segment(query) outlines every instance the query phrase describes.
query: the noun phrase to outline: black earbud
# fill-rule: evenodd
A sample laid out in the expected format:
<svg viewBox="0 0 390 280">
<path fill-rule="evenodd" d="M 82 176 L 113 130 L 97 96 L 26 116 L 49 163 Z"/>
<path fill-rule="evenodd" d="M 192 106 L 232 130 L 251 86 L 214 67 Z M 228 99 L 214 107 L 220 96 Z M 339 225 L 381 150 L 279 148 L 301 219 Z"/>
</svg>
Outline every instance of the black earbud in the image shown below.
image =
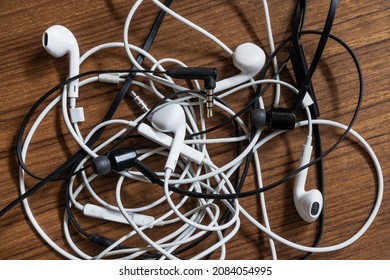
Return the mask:
<svg viewBox="0 0 390 280">
<path fill-rule="evenodd" d="M 295 114 L 291 112 L 287 109 L 281 108 L 274 108 L 268 111 L 264 109 L 258 108 L 254 108 L 251 113 L 251 119 L 252 125 L 258 128 L 263 128 L 267 127 L 273 130 L 292 130 L 295 128 L 296 118 Z"/>
<path fill-rule="evenodd" d="M 130 148 L 123 148 L 110 151 L 105 155 L 99 156 L 93 159 L 93 163 L 92 166 L 94 173 L 98 175 L 102 175 L 107 174 L 112 171 L 119 172 L 123 171 L 129 168 L 133 167 L 137 159 L 137 154 L 135 149 Z"/>
<path fill-rule="evenodd" d="M 137 160 L 137 154 L 135 148 L 122 148 L 110 151 L 105 155 L 99 156 L 93 159 L 92 163 L 92 167 L 95 174 L 99 175 L 103 175 L 107 174 L 112 171 L 116 172 L 120 172 L 133 167 L 137 168 L 143 175 L 149 179 L 151 183 L 159 183 L 160 180 L 155 172 L 150 169 L 150 168 L 140 161 Z"/>
</svg>

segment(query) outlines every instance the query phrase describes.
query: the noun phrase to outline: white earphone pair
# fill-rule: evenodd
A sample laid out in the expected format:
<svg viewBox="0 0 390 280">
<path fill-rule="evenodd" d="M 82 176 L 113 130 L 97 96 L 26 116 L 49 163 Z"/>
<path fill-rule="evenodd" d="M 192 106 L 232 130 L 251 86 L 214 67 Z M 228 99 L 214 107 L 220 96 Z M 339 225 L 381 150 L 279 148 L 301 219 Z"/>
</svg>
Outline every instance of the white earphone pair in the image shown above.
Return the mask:
<svg viewBox="0 0 390 280">
<path fill-rule="evenodd" d="M 174 172 L 178 158 L 185 149 L 188 154 L 194 154 L 197 161 L 202 158 L 197 150 L 188 152 L 184 143 L 186 124 L 185 115 L 181 106 L 174 103 L 162 106 L 155 111 L 149 119 L 154 128 L 162 132 L 172 132 L 176 135 L 171 142 L 169 154 L 165 166 L 165 170 L 169 169 Z M 215 94 L 251 80 L 254 76 L 258 74 L 263 67 L 266 59 L 264 51 L 259 47 L 252 43 L 245 43 L 238 46 L 233 53 L 232 57 L 234 66 L 242 72 L 237 75 L 216 82 Z M 42 43 L 47 52 L 56 57 L 61 57 L 69 53 L 69 78 L 79 75 L 79 59 L 80 55 L 77 40 L 71 31 L 65 27 L 60 25 L 54 25 L 46 30 L 43 35 Z M 306 222 L 312 222 L 316 220 L 321 212 L 323 201 L 322 194 L 317 190 L 305 191 L 305 184 L 307 176 L 308 167 L 296 175 L 294 187 L 294 203 L 298 213 Z M 310 162 L 312 147 L 309 139 L 303 146 L 302 156 L 299 162 L 299 168 Z M 73 98 L 78 98 L 78 86 L 79 80 L 76 79 L 68 84 L 68 97 Z M 152 133 L 145 125 L 140 128 L 148 138 L 156 142 L 161 143 L 161 134 L 157 133 Z"/>
<path fill-rule="evenodd" d="M 243 83 L 253 78 L 263 68 L 266 59 L 264 51 L 259 47 L 252 43 L 245 43 L 238 46 L 232 55 L 233 63 L 241 72 L 240 74 L 217 82 L 214 92 L 216 93 Z M 42 43 L 47 52 L 56 57 L 61 57 L 69 53 L 69 78 L 79 75 L 79 59 L 80 55 L 77 40 L 71 31 L 65 27 L 60 25 L 53 25 L 44 32 L 42 39 Z M 78 80 L 75 80 L 69 83 L 69 93 L 70 97 L 78 97 Z"/>
</svg>

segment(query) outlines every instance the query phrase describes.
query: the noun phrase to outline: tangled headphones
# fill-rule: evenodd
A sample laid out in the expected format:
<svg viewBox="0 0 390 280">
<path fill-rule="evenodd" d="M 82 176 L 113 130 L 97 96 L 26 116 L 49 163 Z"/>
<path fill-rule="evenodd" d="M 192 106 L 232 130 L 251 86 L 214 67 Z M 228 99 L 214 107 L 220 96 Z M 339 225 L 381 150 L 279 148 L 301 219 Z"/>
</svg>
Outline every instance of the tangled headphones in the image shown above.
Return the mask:
<svg viewBox="0 0 390 280">
<path fill-rule="evenodd" d="M 221 259 L 225 256 L 225 246 L 240 229 L 240 215 L 244 216 L 255 226 L 274 240 L 308 253 L 338 250 L 351 244 L 364 234 L 378 212 L 383 192 L 383 178 L 379 162 L 367 142 L 352 128 L 359 110 L 363 93 L 363 78 L 357 58 L 347 44 L 330 33 L 339 1 L 331 0 L 328 13 L 322 32 L 303 30 L 306 6 L 306 0 L 298 0 L 293 17 L 291 37 L 285 40 L 267 57 L 263 49 L 251 42 L 240 43 L 233 52 L 213 35 L 179 15 L 169 8 L 171 1 L 164 3 L 152 0 L 161 11 L 143 48 L 131 45 L 127 35 L 132 18 L 143 1 L 137 1 L 131 9 L 126 20 L 123 42 L 100 45 L 81 56 L 76 38 L 68 28 L 55 24 L 43 33 L 42 44 L 46 51 L 54 57 L 69 56 L 69 78 L 47 92 L 32 107 L 23 120 L 17 139 L 17 155 L 21 170 L 19 181 L 22 195 L 0 211 L 0 217 L 22 201 L 30 221 L 52 248 L 67 258 L 100 259 L 122 253 L 127 258 L 178 259 L 180 254 L 191 249 L 214 233 L 218 237 L 214 245 L 193 254 L 192 259 L 207 258 L 220 249 Z M 298 215 L 308 223 L 319 220 L 322 226 L 324 176 L 322 160 L 334 150 L 348 135 L 352 135 L 362 144 L 374 163 L 378 181 L 377 201 L 367 221 L 353 237 L 335 246 L 311 247 L 294 243 L 276 234 L 249 214 L 240 202 L 241 197 L 261 195 L 289 180 L 294 180 L 293 199 Z M 312 79 L 329 39 L 341 44 L 353 59 L 359 78 L 359 102 L 349 124 L 345 125 L 332 121 L 319 119 L 320 111 Z M 239 74 L 219 80 L 218 69 L 211 67 L 189 67 L 176 59 L 156 59 L 148 52 L 166 13 L 190 26 L 220 46 L 231 56 L 234 67 L 239 70 Z M 79 147 L 78 151 L 43 179 L 30 171 L 25 160 L 32 137 L 43 118 L 58 104 L 62 106 L 63 118 L 69 132 Z M 259 179 L 262 173 L 259 164 L 258 148 L 282 134 L 306 126 L 307 134 L 296 169 L 278 181 L 251 191 L 241 191 L 253 160 Z M 50 182 L 59 178 L 64 180 L 67 189 L 66 196 L 65 235 L 75 253 L 69 253 L 46 235 L 33 215 L 26 198 Z M 77 125 L 86 119 L 84 108 L 78 104 L 79 90 L 85 85 L 93 82 L 123 84 L 101 123 L 84 135 Z M 80 64 L 95 52 L 117 47 L 125 49 L 133 69 L 96 70 L 80 73 Z M 160 199 L 141 207 L 125 207 L 120 194 L 125 179 L 158 185 L 163 192 Z M 75 217 L 75 210 L 90 218 L 131 225 L 131 231 L 122 238 L 117 240 L 85 231 Z M 271 84 L 286 87 L 295 94 L 292 104 L 289 108 L 280 108 L 277 100 L 270 109 L 266 110 L 262 97 Z M 208 146 L 217 143 L 245 143 L 244 149 L 238 149 L 235 158 L 220 165 L 215 164 L 209 153 Z M 107 202 L 91 186 L 94 179 L 114 172 L 118 178 L 115 188 L 116 206 Z M 127 92 L 143 113 L 133 119 L 113 119 L 114 114 Z M 82 235 L 104 249 L 93 257 L 76 246 L 68 227 L 69 222 Z M 242 109 L 235 112 L 223 98 L 241 90 L 252 87 L 255 95 Z M 320 124 L 337 127 L 344 131 L 337 142 L 324 152 L 321 145 Z M 285 66 L 277 68 L 277 56 L 285 46 L 289 46 L 287 61 L 291 61 L 295 85 L 280 80 L 279 75 Z M 311 63 L 307 62 L 300 37 L 308 33 L 319 35 L 319 41 Z M 157 147 L 141 149 L 124 145 L 126 139 L 133 134 L 153 142 Z M 162 227 L 173 224 L 179 225 L 175 231 L 154 241 L 146 232 L 154 227 Z M 237 134 L 233 137 L 210 138 L 208 132 L 218 129 L 232 123 Z M 305 190 L 309 167 L 316 164 L 317 168 L 318 189 Z M 129 90 L 133 84 L 161 99 L 151 107 L 134 89 Z M 220 111 L 228 116 L 221 124 L 207 129 L 206 122 Z M 154 171 L 145 160 L 157 155 L 164 157 L 164 167 Z M 28 126 L 33 116 L 47 99 L 60 89 L 64 90 L 41 111 L 32 126 Z M 106 139 L 100 137 L 106 127 L 112 124 L 123 125 L 123 129 Z M 137 234 L 148 246 L 127 247 L 125 241 Z M 148 210 L 157 209 L 164 203 L 170 210 L 158 216 L 149 215 Z M 40 182 L 26 191 L 25 175 L 35 177 Z M 82 190 L 88 190 L 91 200 L 86 202 L 78 197 Z M 241 114 L 250 110 L 250 125 L 241 118 Z M 264 79 L 273 62 L 274 66 L 273 79 Z M 183 87 L 174 80 L 191 80 L 191 86 Z M 145 58 L 154 64 L 150 69 L 144 69 L 142 63 Z M 190 210 L 184 208 L 189 197 L 196 201 Z M 296 113 L 302 109 L 306 119 L 299 120 Z M 275 246 L 271 242 L 272 258 L 277 258 Z M 167 69 L 162 66 L 167 62 L 176 65 Z M 77 175 L 81 177 L 79 186 L 75 187 Z M 177 201 L 172 198 L 173 193 L 181 195 Z M 70 169 L 70 174 L 61 178 L 61 174 Z M 162 86 L 166 92 L 161 92 L 157 85 Z M 261 135 L 265 129 L 269 132 L 266 136 Z M 132 51 L 140 54 L 134 58 Z M 268 223 L 265 210 L 264 221 Z"/>
</svg>

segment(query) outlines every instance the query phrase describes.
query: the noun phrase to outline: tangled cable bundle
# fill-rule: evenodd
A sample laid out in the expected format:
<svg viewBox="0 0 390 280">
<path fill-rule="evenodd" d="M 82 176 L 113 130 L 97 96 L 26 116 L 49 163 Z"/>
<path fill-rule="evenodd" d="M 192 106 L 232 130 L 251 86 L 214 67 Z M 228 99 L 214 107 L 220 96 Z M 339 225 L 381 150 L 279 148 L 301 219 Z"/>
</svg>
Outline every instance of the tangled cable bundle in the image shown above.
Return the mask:
<svg viewBox="0 0 390 280">
<path fill-rule="evenodd" d="M 68 79 L 47 92 L 34 105 L 26 115 L 18 134 L 17 151 L 20 168 L 19 183 L 22 195 L 1 211 L 1 216 L 22 201 L 29 219 L 37 231 L 50 246 L 67 259 L 225 259 L 228 255 L 227 245 L 240 230 L 241 220 L 245 219 L 269 237 L 272 258 L 277 259 L 276 241 L 296 249 L 310 253 L 335 251 L 350 245 L 363 235 L 378 213 L 383 193 L 383 177 L 378 159 L 369 145 L 352 127 L 359 111 L 363 96 L 363 78 L 358 60 L 349 46 L 330 32 L 338 1 L 332 0 L 326 22 L 322 31 L 303 30 L 306 2 L 298 1 L 295 11 L 292 36 L 275 48 L 266 0 L 263 4 L 271 55 L 267 56 L 260 47 L 252 43 L 242 43 L 233 51 L 215 36 L 169 8 L 171 0 L 164 4 L 156 0 L 151 0 L 161 11 L 143 48 L 131 44 L 130 25 L 143 0 L 139 0 L 132 6 L 125 23 L 122 42 L 105 43 L 89 50 L 80 57 L 76 39 L 67 28 L 57 25 L 46 30 L 41 41 L 48 52 L 57 57 L 68 54 L 70 58 Z M 317 237 L 317 243 L 311 247 L 295 243 L 273 232 L 267 214 L 265 192 L 291 179 L 294 183 L 294 201 L 298 214 L 307 222 L 323 223 L 322 210 L 325 203 L 320 182 L 317 190 L 304 191 L 309 166 L 315 165 L 321 170 L 322 160 L 332 152 L 348 136 L 358 141 L 372 160 L 377 176 L 377 195 L 375 204 L 365 223 L 353 236 L 338 244 L 324 247 L 320 246 L 321 234 Z M 319 118 L 317 101 L 313 89 L 312 78 L 328 39 L 340 44 L 354 61 L 360 88 L 356 110 L 347 125 L 334 121 Z M 148 51 L 166 13 L 189 26 L 216 44 L 232 58 L 234 66 L 241 72 L 237 75 L 219 81 L 217 68 L 203 67 L 188 67 L 185 63 L 174 58 L 155 57 Z M 25 163 L 34 134 L 49 113 L 59 106 L 67 130 L 79 147 L 78 152 L 71 156 L 58 168 L 43 178 L 33 173 Z M 301 159 L 294 170 L 278 181 L 264 186 L 260 163 L 261 157 L 259 149 L 267 143 L 292 130 L 305 129 L 306 139 L 303 144 Z M 54 180 L 64 180 L 66 187 L 66 206 L 62 223 L 68 248 L 63 248 L 45 232 L 37 221 L 27 197 Z M 93 83 L 111 83 L 121 88 L 101 123 L 88 132 L 78 126 L 89 117 L 77 100 L 84 87 Z M 93 55 L 113 48 L 125 51 L 129 60 L 129 69 L 96 70 L 79 73 L 80 66 Z M 91 233 L 83 225 L 80 215 L 87 216 L 90 221 L 120 224 L 126 231 L 121 237 L 114 239 Z M 134 118 L 119 119 L 112 117 L 123 99 L 134 101 L 142 113 Z M 319 128 L 329 126 L 341 129 L 341 137 L 328 149 L 322 152 Z M 305 61 L 299 38 L 309 33 L 319 38 L 318 46 L 310 64 Z M 263 224 L 241 204 L 241 198 L 255 195 L 259 197 Z M 215 145 L 237 145 L 234 158 L 214 159 L 212 150 Z M 241 91 L 252 92 L 244 106 L 236 112 L 226 98 Z M 280 74 L 290 59 L 293 66 L 296 85 L 280 80 Z M 250 166 L 254 167 L 257 186 L 251 190 L 242 190 Z M 290 108 L 279 108 L 282 90 L 290 91 L 294 101 Z M 154 194 L 149 197 L 127 198 L 134 185 Z M 95 251 L 84 250 L 78 243 L 81 236 L 94 243 Z M 274 88 L 272 108 L 266 108 L 262 97 L 270 92 Z M 290 45 L 289 56 L 281 65 L 278 61 L 280 50 Z M 116 181 L 108 181 L 104 191 L 96 187 L 96 182 L 108 177 Z M 34 187 L 26 188 L 26 176 L 40 180 Z M 214 126 L 209 126 L 216 114 L 224 116 L 224 121 Z M 273 78 L 264 78 L 272 67 Z M 184 87 L 182 80 L 193 81 Z M 115 199 L 106 199 L 109 191 Z M 160 101 L 148 103 L 149 99 Z M 244 112 L 251 116 L 249 121 Z"/>
</svg>

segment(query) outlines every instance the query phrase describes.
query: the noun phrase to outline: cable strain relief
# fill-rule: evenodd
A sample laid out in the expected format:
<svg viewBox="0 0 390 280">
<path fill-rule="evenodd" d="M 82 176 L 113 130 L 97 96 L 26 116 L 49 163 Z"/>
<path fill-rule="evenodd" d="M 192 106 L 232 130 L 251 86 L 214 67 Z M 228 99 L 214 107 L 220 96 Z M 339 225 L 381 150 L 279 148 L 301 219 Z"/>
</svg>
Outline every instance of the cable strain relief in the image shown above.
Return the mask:
<svg viewBox="0 0 390 280">
<path fill-rule="evenodd" d="M 102 236 L 91 234 L 88 238 L 95 243 L 104 248 L 107 248 L 116 242 L 116 241 L 109 238 L 104 237 Z M 120 245 L 115 246 L 112 250 L 118 250 L 125 249 L 125 247 L 124 247 L 119 244 Z"/>
<path fill-rule="evenodd" d="M 302 108 L 305 109 L 310 106 L 314 104 L 313 100 L 308 92 L 306 92 L 304 99 L 302 101 Z"/>
<path fill-rule="evenodd" d="M 100 74 L 98 77 L 99 82 L 107 83 L 118 84 L 120 81 L 120 77 L 118 73 L 103 73 L 105 74 Z"/>
<path fill-rule="evenodd" d="M 78 107 L 74 108 L 70 108 L 69 111 L 70 119 L 72 123 L 76 123 L 83 122 L 85 121 L 85 117 L 83 107 Z"/>
<path fill-rule="evenodd" d="M 268 128 L 272 130 L 274 129 L 277 130 L 292 130 L 295 128 L 296 120 L 296 115 L 287 109 L 283 108 L 273 108 L 273 109 L 267 112 L 267 118 Z"/>
</svg>

